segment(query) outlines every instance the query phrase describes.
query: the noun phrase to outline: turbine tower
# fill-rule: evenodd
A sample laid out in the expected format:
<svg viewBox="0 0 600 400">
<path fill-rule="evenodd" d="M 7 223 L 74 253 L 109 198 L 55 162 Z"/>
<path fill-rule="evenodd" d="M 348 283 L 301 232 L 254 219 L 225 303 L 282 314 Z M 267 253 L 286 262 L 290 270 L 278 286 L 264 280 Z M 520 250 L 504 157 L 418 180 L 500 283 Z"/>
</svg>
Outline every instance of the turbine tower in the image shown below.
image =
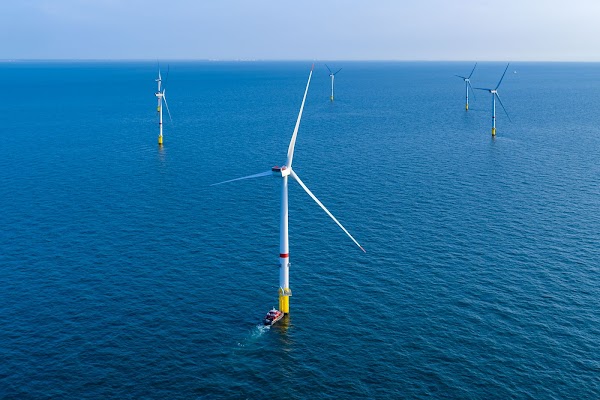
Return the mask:
<svg viewBox="0 0 600 400">
<path fill-rule="evenodd" d="M 314 66 L 311 69 L 298 116 L 290 143 L 288 149 L 286 162 L 284 166 L 276 166 L 267 171 L 256 174 L 221 182 L 211 185 L 212 186 L 235 181 L 272 175 L 282 180 L 280 219 L 279 278 L 279 310 L 286 314 L 290 313 L 289 302 L 289 298 L 292 294 L 289 282 L 289 247 L 288 224 L 288 177 L 293 178 L 306 192 L 350 238 L 364 253 L 365 251 L 362 247 L 344 227 L 318 199 L 302 181 L 292 168 L 295 144 L 306 98 Z"/>
<path fill-rule="evenodd" d="M 168 106 L 165 94 L 166 86 L 161 88 L 162 79 L 161 78 L 160 67 L 158 70 L 158 78 L 154 81 L 156 81 L 158 85 L 157 92 L 154 94 L 157 98 L 158 103 L 157 107 L 157 111 L 159 116 L 159 131 L 158 142 L 159 146 L 163 146 L 163 124 L 162 103 L 164 101 L 169 117 L 172 123 L 171 115 Z M 167 81 L 168 79 L 168 71 L 167 73 Z"/>
<path fill-rule="evenodd" d="M 333 101 L 334 99 L 334 81 L 335 75 L 341 71 L 343 69 L 341 68 L 335 72 L 331 72 L 333 71 L 325 64 L 330 74 L 331 82 L 331 93 L 330 100 Z"/>
<path fill-rule="evenodd" d="M 475 89 L 487 91 L 492 94 L 492 137 L 495 137 L 496 133 L 496 97 L 506 114 L 510 122 L 512 122 L 509 115 L 500 98 L 498 91 L 498 89 L 505 75 L 510 63 L 508 63 L 506 68 L 500 80 L 497 85 L 494 89 L 486 88 L 475 88 Z"/>
<path fill-rule="evenodd" d="M 475 65 L 468 77 L 461 76 L 457 75 L 454 75 L 464 80 L 466 89 L 466 111 L 468 111 L 469 107 L 469 87 L 470 87 L 472 91 L 474 90 L 473 89 L 470 82 L 470 78 L 471 78 L 477 65 L 477 63 L 475 63 Z M 474 99 L 475 97 L 474 92 L 473 94 Z"/>
</svg>

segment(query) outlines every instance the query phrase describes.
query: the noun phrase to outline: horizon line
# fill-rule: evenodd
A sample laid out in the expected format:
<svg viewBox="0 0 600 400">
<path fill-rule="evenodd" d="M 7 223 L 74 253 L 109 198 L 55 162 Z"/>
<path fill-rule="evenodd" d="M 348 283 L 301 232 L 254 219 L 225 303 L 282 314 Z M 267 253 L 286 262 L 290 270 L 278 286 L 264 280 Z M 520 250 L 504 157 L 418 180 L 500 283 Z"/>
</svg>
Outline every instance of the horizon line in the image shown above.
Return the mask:
<svg viewBox="0 0 600 400">
<path fill-rule="evenodd" d="M 299 59 L 257 58 L 175 58 L 160 58 L 161 61 L 188 62 L 315 62 L 324 61 L 347 62 L 441 62 L 447 63 L 478 62 L 502 63 L 506 62 L 517 63 L 600 63 L 600 60 L 490 60 L 465 59 L 461 60 L 425 59 Z M 156 62 L 157 58 L 2 58 L 0 63 L 21 62 L 122 62 Z"/>
</svg>

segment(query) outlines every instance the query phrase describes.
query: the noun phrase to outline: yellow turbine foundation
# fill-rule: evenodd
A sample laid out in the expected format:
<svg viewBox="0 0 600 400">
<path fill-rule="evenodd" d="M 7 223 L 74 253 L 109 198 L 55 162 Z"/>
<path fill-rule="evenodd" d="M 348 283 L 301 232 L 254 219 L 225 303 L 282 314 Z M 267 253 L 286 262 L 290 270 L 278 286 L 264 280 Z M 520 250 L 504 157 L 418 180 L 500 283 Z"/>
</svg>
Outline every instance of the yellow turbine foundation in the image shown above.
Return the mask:
<svg viewBox="0 0 600 400">
<path fill-rule="evenodd" d="M 494 126 L 492 129 L 492 135 L 493 137 L 496 136 L 496 129 Z"/>
<path fill-rule="evenodd" d="M 280 288 L 279 291 L 279 310 L 285 314 L 289 314 L 289 298 L 291 295 L 291 290 L 289 289 L 284 290 Z"/>
<path fill-rule="evenodd" d="M 161 134 L 158 138 L 158 143 L 159 145 L 163 145 L 163 137 Z"/>
<path fill-rule="evenodd" d="M 332 96 L 330 96 L 330 100 L 333 101 L 334 99 L 334 97 Z"/>
<path fill-rule="evenodd" d="M 466 111 L 470 110 L 469 109 L 469 105 L 467 103 L 466 105 Z"/>
</svg>

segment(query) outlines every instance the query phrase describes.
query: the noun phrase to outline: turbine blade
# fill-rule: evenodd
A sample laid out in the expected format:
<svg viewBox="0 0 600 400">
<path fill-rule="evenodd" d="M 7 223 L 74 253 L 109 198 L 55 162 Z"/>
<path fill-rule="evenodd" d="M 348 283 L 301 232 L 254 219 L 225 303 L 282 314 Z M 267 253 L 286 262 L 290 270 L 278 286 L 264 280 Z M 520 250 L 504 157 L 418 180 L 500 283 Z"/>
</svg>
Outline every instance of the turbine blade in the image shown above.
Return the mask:
<svg viewBox="0 0 600 400">
<path fill-rule="evenodd" d="M 476 101 L 476 97 L 474 93 L 474 90 L 470 82 L 471 81 L 467 81 L 468 86 L 471 88 L 471 92 L 473 96 L 473 97 Z"/>
<path fill-rule="evenodd" d="M 236 181 L 248 179 L 262 177 L 271 175 L 274 173 L 270 170 L 264 172 L 247 176 L 233 179 L 224 181 L 217 183 L 212 184 L 209 186 L 214 186 Z"/>
<path fill-rule="evenodd" d="M 343 69 L 341 68 L 334 73 L 332 74 L 335 75 L 341 71 Z"/>
<path fill-rule="evenodd" d="M 165 91 L 165 89 L 163 89 L 163 97 L 162 97 L 165 103 L 165 104 L 171 123 L 173 122 L 171 116 L 170 112 L 166 98 Z"/>
<path fill-rule="evenodd" d="M 499 102 L 506 114 L 510 122 L 512 122 L 512 121 L 508 113 L 501 100 L 499 95 L 497 94 L 499 93 L 495 93 L 496 96 L 499 101 Z"/>
<path fill-rule="evenodd" d="M 490 92 L 494 89 L 487 88 L 483 88 L 475 87 L 477 88 L 473 88 L 477 90 L 482 90 Z"/>
<path fill-rule="evenodd" d="M 458 75 L 453 75 L 460 78 L 464 80 L 468 79 L 468 78 Z"/>
<path fill-rule="evenodd" d="M 475 64 L 475 65 L 468 78 L 470 79 L 473 74 L 475 69 L 477 65 L 477 61 Z"/>
<path fill-rule="evenodd" d="M 332 71 L 331 70 L 327 65 L 326 63 L 325 65 L 326 67 L 330 73 L 330 75 Z"/>
<path fill-rule="evenodd" d="M 170 68 L 170 65 L 168 65 L 167 73 L 164 85 L 163 84 L 163 88 L 165 88 L 166 89 L 168 81 Z"/>
<path fill-rule="evenodd" d="M 295 145 L 296 140 L 305 102 L 310 83 L 314 67 L 314 63 L 309 74 L 309 75 L 306 87 L 300 109 L 295 126 L 291 140 L 289 145 L 286 164 L 288 168 L 291 168 L 292 164 Z"/>
<path fill-rule="evenodd" d="M 495 89 L 496 90 L 498 89 L 505 75 L 510 64 L 511 63 L 508 63 L 504 72 L 500 80 Z"/>
<path fill-rule="evenodd" d="M 307 193 L 333 220 L 352 240 L 362 251 L 366 253 L 364 249 L 354 238 L 344 227 L 330 212 L 307 187 L 296 174 L 292 169 L 290 174 L 300 185 Z"/>
</svg>

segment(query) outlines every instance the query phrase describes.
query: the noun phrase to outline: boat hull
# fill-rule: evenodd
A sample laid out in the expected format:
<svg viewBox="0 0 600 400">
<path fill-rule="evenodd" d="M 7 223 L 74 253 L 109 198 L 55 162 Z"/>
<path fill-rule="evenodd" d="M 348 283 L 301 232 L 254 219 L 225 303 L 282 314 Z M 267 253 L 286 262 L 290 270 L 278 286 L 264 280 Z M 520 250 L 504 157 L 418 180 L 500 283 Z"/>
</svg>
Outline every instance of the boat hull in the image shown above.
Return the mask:
<svg viewBox="0 0 600 400">
<path fill-rule="evenodd" d="M 274 316 L 272 316 L 269 314 L 266 315 L 268 316 L 264 318 L 263 322 L 265 326 L 270 326 L 274 324 L 283 318 L 285 314 L 282 312 L 278 312 L 278 314 Z"/>
</svg>

